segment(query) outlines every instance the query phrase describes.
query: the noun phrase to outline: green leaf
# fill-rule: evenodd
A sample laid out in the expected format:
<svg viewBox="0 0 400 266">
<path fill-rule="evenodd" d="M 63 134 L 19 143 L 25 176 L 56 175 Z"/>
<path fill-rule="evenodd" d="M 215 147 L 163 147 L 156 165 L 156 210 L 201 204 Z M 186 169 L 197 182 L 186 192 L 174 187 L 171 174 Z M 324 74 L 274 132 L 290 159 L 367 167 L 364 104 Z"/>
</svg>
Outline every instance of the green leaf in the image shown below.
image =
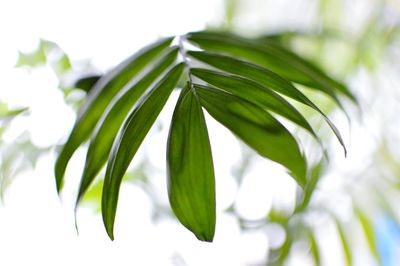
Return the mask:
<svg viewBox="0 0 400 266">
<path fill-rule="evenodd" d="M 101 78 L 101 75 L 90 75 L 92 76 L 88 76 L 81 78 L 75 82 L 74 87 L 81 89 L 86 92 L 89 93 L 99 79 Z"/>
<path fill-rule="evenodd" d="M 344 229 L 339 221 L 335 218 L 334 217 L 334 221 L 336 225 L 336 226 L 342 246 L 345 259 L 346 263 L 346 266 L 350 266 L 353 264 L 352 261 L 352 254 L 350 246 L 345 232 Z"/>
<path fill-rule="evenodd" d="M 84 170 L 82 176 L 76 203 L 76 206 L 93 180 L 106 162 L 110 152 L 114 139 L 117 134 L 118 130 L 132 107 L 143 93 L 149 88 L 151 84 L 155 82 L 168 67 L 176 60 L 178 49 L 177 47 L 171 47 L 165 52 L 167 53 L 153 65 L 142 78 L 135 83 L 119 93 L 110 104 L 99 121 L 91 139 L 86 158 Z"/>
<path fill-rule="evenodd" d="M 168 38 L 159 41 L 141 50 L 123 62 L 114 69 L 100 79 L 90 93 L 86 102 L 79 112 L 77 120 L 67 141 L 57 159 L 55 169 L 56 183 L 58 192 L 61 191 L 63 178 L 68 162 L 76 149 L 88 138 L 105 109 L 115 95 L 131 80 L 151 62 L 155 58 L 164 50 L 169 46 L 173 38 Z"/>
<path fill-rule="evenodd" d="M 237 76 L 211 70 L 197 68 L 193 68 L 189 71 L 195 76 L 212 85 L 248 101 L 263 108 L 268 109 L 284 117 L 302 127 L 318 140 L 318 137 L 307 121 L 294 107 L 278 94 L 268 88 L 250 80 Z"/>
<path fill-rule="evenodd" d="M 30 53 L 26 53 L 18 52 L 18 59 L 16 65 L 16 67 L 37 67 L 37 66 L 46 64 L 47 60 L 47 57 L 45 51 L 45 47 L 43 41 L 41 40 L 38 47 L 32 52 Z"/>
<path fill-rule="evenodd" d="M 71 62 L 68 56 L 58 47 L 58 49 L 61 54 L 59 57 L 52 62 L 51 61 L 51 65 L 54 71 L 58 77 L 60 77 L 64 74 L 71 70 L 72 66 Z"/>
<path fill-rule="evenodd" d="M 313 231 L 310 229 L 308 229 L 308 237 L 310 244 L 310 250 L 314 261 L 314 265 L 316 266 L 320 266 L 321 265 L 320 256 L 320 252 L 319 247 L 314 235 Z"/>
<path fill-rule="evenodd" d="M 168 171 L 168 184 L 169 200 L 172 208 L 175 214 L 182 224 L 196 235 L 199 240 L 211 242 L 214 236 L 216 219 L 215 200 L 215 184 L 212 155 L 206 126 L 204 116 L 199 101 L 192 88 L 188 86 L 181 93 L 173 115 L 168 141 L 167 159 Z"/>
<path fill-rule="evenodd" d="M 191 42 L 206 50 L 214 51 L 232 55 L 236 57 L 242 58 L 265 67 L 289 80 L 317 89 L 327 94 L 341 106 L 340 102 L 336 96 L 335 89 L 339 91 L 354 101 L 356 101 L 355 98 L 347 88 L 347 87 L 327 76 L 324 72 L 314 65 L 274 42 L 265 42 L 261 44 L 256 40 L 246 39 L 232 34 L 212 32 L 196 32 L 187 34 L 187 39 Z"/>
<path fill-rule="evenodd" d="M 373 226 L 373 225 L 367 216 L 358 208 L 354 210 L 357 217 L 359 221 L 364 234 L 366 238 L 369 249 L 371 253 L 376 260 L 379 264 L 380 266 L 380 262 L 381 262 L 377 246 L 377 243 L 375 237 L 375 232 Z"/>
<path fill-rule="evenodd" d="M 8 110 L 8 109 L 1 110 L 0 108 L 0 121 L 2 121 L 6 120 L 11 119 L 29 110 L 29 108 L 25 107 L 21 108 L 13 109 Z"/>
<path fill-rule="evenodd" d="M 321 177 L 322 173 L 324 169 L 324 160 L 322 160 L 310 170 L 310 177 L 302 193 L 303 193 L 301 201 L 295 210 L 295 213 L 299 213 L 301 212 L 308 206 L 312 196 L 319 181 Z"/>
<path fill-rule="evenodd" d="M 113 144 L 108 162 L 103 189 L 102 200 L 102 213 L 104 224 L 110 239 L 114 239 L 113 233 L 113 229 L 118 198 L 119 190 L 123 176 L 142 142 L 165 104 L 169 96 L 181 77 L 184 69 L 184 64 L 180 63 L 167 73 L 165 77 L 160 81 L 138 105 L 134 107 L 122 125 Z"/>
<path fill-rule="evenodd" d="M 225 55 L 207 52 L 189 51 L 188 55 L 207 64 L 227 72 L 241 76 L 254 81 L 267 88 L 269 88 L 300 102 L 312 108 L 316 111 L 321 114 L 334 133 L 344 150 L 346 155 L 346 149 L 340 133 L 334 125 L 322 111 L 299 90 L 289 82 L 278 75 L 261 66 Z"/>
<path fill-rule="evenodd" d="M 318 108 L 300 91 L 285 79 L 273 72 L 262 66 L 232 57 L 221 54 L 204 51 L 189 51 L 188 55 L 200 61 L 229 73 L 235 74 L 254 81 L 264 86 L 287 96 L 313 108 Z"/>
<path fill-rule="evenodd" d="M 287 229 L 286 232 L 286 237 L 285 241 L 282 246 L 278 249 L 274 250 L 270 250 L 270 252 L 268 257 L 268 261 L 267 265 L 270 266 L 280 266 L 285 265 L 285 263 L 291 252 L 294 241 L 293 237 Z"/>
<path fill-rule="evenodd" d="M 87 203 L 93 206 L 96 213 L 100 213 L 101 211 L 101 206 L 99 200 L 101 197 L 102 190 L 103 186 L 103 181 L 104 180 L 100 179 L 91 186 L 87 191 L 82 199 L 83 204 Z M 77 229 L 77 224 L 75 224 L 76 226 Z"/>
<path fill-rule="evenodd" d="M 283 165 L 289 170 L 297 182 L 302 188 L 305 185 L 307 168 L 305 159 L 301 153 L 295 139 L 286 128 L 279 123 L 272 115 L 258 106 L 251 103 L 243 99 L 213 88 L 199 85 L 195 85 L 195 89 L 200 97 L 202 106 L 205 107 L 209 114 L 229 129 L 247 144 L 261 155 Z"/>
</svg>

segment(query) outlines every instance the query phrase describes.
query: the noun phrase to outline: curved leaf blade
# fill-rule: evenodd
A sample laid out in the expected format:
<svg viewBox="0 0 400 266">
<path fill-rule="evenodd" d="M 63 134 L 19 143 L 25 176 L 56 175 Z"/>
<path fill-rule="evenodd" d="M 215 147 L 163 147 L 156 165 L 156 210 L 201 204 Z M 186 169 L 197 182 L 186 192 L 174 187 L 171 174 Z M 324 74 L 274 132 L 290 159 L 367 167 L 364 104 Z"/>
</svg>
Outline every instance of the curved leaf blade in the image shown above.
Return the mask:
<svg viewBox="0 0 400 266">
<path fill-rule="evenodd" d="M 313 232 L 311 229 L 308 229 L 308 238 L 310 245 L 310 249 L 312 257 L 314 261 L 314 265 L 316 266 L 320 266 L 321 264 L 320 254 L 320 250 L 317 242 Z"/>
<path fill-rule="evenodd" d="M 216 217 L 215 200 L 215 186 L 213 162 L 209 140 L 203 112 L 200 105 L 199 101 L 192 88 L 186 87 L 181 93 L 173 115 L 168 141 L 167 155 L 168 175 L 168 191 L 170 204 L 176 216 L 183 225 L 195 234 L 198 239 L 204 241 L 212 242 L 215 230 Z"/>
<path fill-rule="evenodd" d="M 289 97 L 310 107 L 322 115 L 322 116 L 332 130 L 344 150 L 345 154 L 347 153 L 344 142 L 339 131 L 326 115 L 310 100 L 299 90 L 288 81 L 276 74 L 261 66 L 242 60 L 237 59 L 232 57 L 220 54 L 203 51 L 189 51 L 188 55 L 209 65 L 230 73 L 252 80 L 267 88 L 269 88 Z"/>
<path fill-rule="evenodd" d="M 302 103 L 314 108 L 314 104 L 300 91 L 288 81 L 277 74 L 271 71 L 266 68 L 256 64 L 225 55 L 206 51 L 189 51 L 188 55 L 202 62 L 219 69 L 254 81 L 266 87 L 276 91 Z"/>
<path fill-rule="evenodd" d="M 352 260 L 352 254 L 349 242 L 348 241 L 346 234 L 343 227 L 339 221 L 335 218 L 333 219 L 336 225 L 337 230 L 339 235 L 340 241 L 342 245 L 343 253 L 345 258 L 346 264 L 346 266 L 351 266 L 353 265 Z"/>
<path fill-rule="evenodd" d="M 57 191 L 61 192 L 63 177 L 69 160 L 77 148 L 88 138 L 105 109 L 112 99 L 119 91 L 154 59 L 158 55 L 169 46 L 173 38 L 166 38 L 144 48 L 123 62 L 107 74 L 102 77 L 95 85 L 91 91 L 86 102 L 79 112 L 78 117 L 67 141 L 64 145 L 57 159 L 55 167 L 55 172 Z"/>
<path fill-rule="evenodd" d="M 261 107 L 268 109 L 284 117 L 300 126 L 309 132 L 314 137 L 318 140 L 320 140 L 310 125 L 300 112 L 278 94 L 268 88 L 250 80 L 237 76 L 211 70 L 199 68 L 193 68 L 190 70 L 193 75 L 214 86 L 233 94 Z"/>
<path fill-rule="evenodd" d="M 381 261 L 377 246 L 376 238 L 375 235 L 375 231 L 372 223 L 366 215 L 366 214 L 362 212 L 359 208 L 356 208 L 355 213 L 359 221 L 364 234 L 367 241 L 368 247 L 371 253 L 378 263 L 380 265 Z"/>
<path fill-rule="evenodd" d="M 328 95 L 340 105 L 341 105 L 336 95 L 335 88 L 354 101 L 356 101 L 355 98 L 345 86 L 329 77 L 321 70 L 316 66 L 283 47 L 278 45 L 274 42 L 266 43 L 260 43 L 254 40 L 243 38 L 232 34 L 212 32 L 195 32 L 187 34 L 187 39 L 191 42 L 206 50 L 228 54 L 248 60 L 265 67 L 292 81 L 320 90 Z"/>
<path fill-rule="evenodd" d="M 302 192 L 302 197 L 295 209 L 295 213 L 300 213 L 302 212 L 308 207 L 312 197 L 313 196 L 318 183 L 322 175 L 322 173 L 324 169 L 324 160 L 320 160 L 320 162 L 311 168 L 309 172 L 309 179 L 303 191 Z"/>
<path fill-rule="evenodd" d="M 155 63 L 140 80 L 135 83 L 118 94 L 109 105 L 107 109 L 98 123 L 91 139 L 87 153 L 85 165 L 76 202 L 76 207 L 90 185 L 107 160 L 109 154 L 112 146 L 113 141 L 118 132 L 118 130 L 132 107 L 144 92 L 148 89 L 151 84 L 157 80 L 160 76 L 176 59 L 178 51 L 178 47 L 171 47 L 162 58 Z"/>
<path fill-rule="evenodd" d="M 261 155 L 286 167 L 290 172 L 300 186 L 304 187 L 306 180 L 306 175 L 307 169 L 305 157 L 301 153 L 299 147 L 295 139 L 286 128 L 279 123 L 272 115 L 258 106 L 238 97 L 213 88 L 199 85 L 195 85 L 196 92 L 200 97 L 200 102 L 210 115 L 229 129 L 247 144 Z"/>
<path fill-rule="evenodd" d="M 28 111 L 30 109 L 27 107 L 25 107 L 13 109 L 8 109 L 8 107 L 4 108 L 4 110 L 1 109 L 1 106 L 0 108 L 0 122 L 7 120 L 12 119 L 15 117 Z M 0 106 L 2 104 L 2 102 L 0 102 Z"/>
<path fill-rule="evenodd" d="M 110 239 L 114 240 L 113 231 L 114 223 L 118 199 L 119 190 L 123 176 L 142 142 L 156 119 L 179 80 L 184 69 L 184 64 L 180 63 L 168 72 L 162 80 L 156 84 L 154 88 L 149 93 L 130 113 L 123 123 L 113 144 L 107 166 L 102 195 L 102 211 L 103 221 Z"/>
<path fill-rule="evenodd" d="M 286 230 L 287 234 L 285 241 L 282 246 L 278 249 L 272 250 L 270 250 L 270 253 L 268 257 L 268 261 L 267 265 L 270 266 L 280 266 L 284 265 L 290 255 L 292 248 L 294 244 L 294 239 L 292 235 L 287 231 Z"/>
</svg>

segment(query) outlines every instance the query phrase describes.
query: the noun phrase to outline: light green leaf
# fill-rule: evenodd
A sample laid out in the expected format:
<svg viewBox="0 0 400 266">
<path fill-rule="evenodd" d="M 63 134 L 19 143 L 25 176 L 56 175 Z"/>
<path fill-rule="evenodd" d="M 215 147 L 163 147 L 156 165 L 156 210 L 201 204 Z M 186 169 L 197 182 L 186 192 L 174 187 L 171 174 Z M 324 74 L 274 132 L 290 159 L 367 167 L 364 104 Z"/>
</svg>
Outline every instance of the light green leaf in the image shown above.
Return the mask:
<svg viewBox="0 0 400 266">
<path fill-rule="evenodd" d="M 373 256 L 379 264 L 380 266 L 380 262 L 381 262 L 377 246 L 377 242 L 376 241 L 374 228 L 372 223 L 366 215 L 358 208 L 356 208 L 355 211 L 356 217 L 357 217 L 359 221 L 364 234 L 370 251 Z"/>
<path fill-rule="evenodd" d="M 55 169 L 56 182 L 58 193 L 61 189 L 64 173 L 69 160 L 77 148 L 88 138 L 105 109 L 115 95 L 131 80 L 151 62 L 155 58 L 171 44 L 173 38 L 168 38 L 159 41 L 141 50 L 123 62 L 114 69 L 104 76 L 97 82 L 89 95 L 87 100 L 79 112 L 77 120 L 67 141 L 63 147 L 57 159 Z"/>
<path fill-rule="evenodd" d="M 66 73 L 71 70 L 72 66 L 71 62 L 68 56 L 64 52 L 63 53 L 59 47 L 57 48 L 61 51 L 58 51 L 62 54 L 59 57 L 51 62 L 50 63 L 54 71 L 58 77 L 60 77 Z"/>
<path fill-rule="evenodd" d="M 6 109 L 2 110 L 1 108 L 0 111 L 0 121 L 2 121 L 6 120 L 11 119 L 23 113 L 24 113 L 30 109 L 26 107 L 22 107 L 24 108 L 9 109 L 11 110 Z"/>
<path fill-rule="evenodd" d="M 212 155 L 206 126 L 204 116 L 199 101 L 192 88 L 188 86 L 181 93 L 173 115 L 168 142 L 167 158 L 168 172 L 168 184 L 169 200 L 172 208 L 175 214 L 183 225 L 193 232 L 199 240 L 211 242 L 214 236 L 216 219 L 215 200 L 215 184 Z"/>
<path fill-rule="evenodd" d="M 127 87 L 118 94 L 109 105 L 96 127 L 92 136 L 88 150 L 84 170 L 82 176 L 76 203 L 76 206 L 93 180 L 106 162 L 110 152 L 114 139 L 117 134 L 118 130 L 129 112 L 139 98 L 161 75 L 176 59 L 178 50 L 176 47 L 171 47 L 162 58 L 158 60 L 147 72 L 143 77 L 131 86 Z"/>
<path fill-rule="evenodd" d="M 320 256 L 320 252 L 319 247 L 314 235 L 313 231 L 310 229 L 308 229 L 308 237 L 310 244 L 310 250 L 314 261 L 314 265 L 316 266 L 320 266 L 321 265 Z"/>
<path fill-rule="evenodd" d="M 130 113 L 123 123 L 113 144 L 108 162 L 103 189 L 102 200 L 102 214 L 105 227 L 110 238 L 114 240 L 113 229 L 118 199 L 119 189 L 121 184 L 122 178 L 135 154 L 166 102 L 173 89 L 174 89 L 180 78 L 184 69 L 184 64 L 180 63 L 167 73 L 163 79 L 155 85 L 155 87 L 149 93 Z"/>
<path fill-rule="evenodd" d="M 287 129 L 283 126 L 271 115 L 260 107 L 249 102 L 243 99 L 213 88 L 199 85 L 195 85 L 195 89 L 200 97 L 202 106 L 204 106 L 210 115 L 229 129 L 247 144 L 261 155 L 283 165 L 290 170 L 292 175 L 300 186 L 304 187 L 306 180 L 306 174 L 307 170 L 306 161 L 300 151 L 296 141 Z"/>
<path fill-rule="evenodd" d="M 295 213 L 297 213 L 302 212 L 309 204 L 309 203 L 317 185 L 321 177 L 323 169 L 324 169 L 324 160 L 322 160 L 309 171 L 310 173 L 309 175 L 310 177 L 303 191 L 302 190 L 303 195 L 302 196 L 301 201 L 297 207 L 296 206 Z"/>
<path fill-rule="evenodd" d="M 278 94 L 268 88 L 250 80 L 237 76 L 211 70 L 199 68 L 193 68 L 189 71 L 195 76 L 212 85 L 235 95 L 263 108 L 268 109 L 284 117 L 302 127 L 318 140 L 318 137 L 306 119 L 294 107 Z"/>
<path fill-rule="evenodd" d="M 242 58 L 263 66 L 292 81 L 320 90 L 328 95 L 340 105 L 341 105 L 335 93 L 335 89 L 339 91 L 354 101 L 356 100 L 349 90 L 342 84 L 327 76 L 324 72 L 314 65 L 274 42 L 265 42 L 261 44 L 256 40 L 246 39 L 232 34 L 212 32 L 194 32 L 187 35 L 187 39 L 191 42 L 206 50 L 214 51 L 232 55 L 236 57 Z"/>
<path fill-rule="evenodd" d="M 85 204 L 89 204 L 93 206 L 93 210 L 97 213 L 100 213 L 101 211 L 101 207 L 99 199 L 101 198 L 101 196 L 103 185 L 103 180 L 101 179 L 97 181 L 90 187 L 82 198 L 82 203 Z M 77 227 L 77 225 L 75 220 L 76 229 Z"/>
<path fill-rule="evenodd" d="M 37 66 L 46 64 L 47 60 L 47 58 L 43 41 L 40 41 L 39 45 L 33 52 L 29 53 L 18 52 L 18 59 L 16 65 L 16 67 L 37 67 Z"/>
<path fill-rule="evenodd" d="M 287 232 L 285 241 L 282 246 L 278 249 L 274 250 L 270 250 L 269 256 L 268 266 L 280 266 L 285 265 L 285 263 L 290 254 L 292 247 L 294 243 L 294 239 L 293 238 L 288 231 L 288 230 L 285 232 Z"/>
<path fill-rule="evenodd" d="M 346 263 L 346 266 L 350 266 L 353 265 L 352 260 L 352 254 L 349 242 L 345 232 L 344 229 L 339 221 L 335 218 L 332 220 L 334 220 L 339 236 L 341 242 Z"/>
</svg>

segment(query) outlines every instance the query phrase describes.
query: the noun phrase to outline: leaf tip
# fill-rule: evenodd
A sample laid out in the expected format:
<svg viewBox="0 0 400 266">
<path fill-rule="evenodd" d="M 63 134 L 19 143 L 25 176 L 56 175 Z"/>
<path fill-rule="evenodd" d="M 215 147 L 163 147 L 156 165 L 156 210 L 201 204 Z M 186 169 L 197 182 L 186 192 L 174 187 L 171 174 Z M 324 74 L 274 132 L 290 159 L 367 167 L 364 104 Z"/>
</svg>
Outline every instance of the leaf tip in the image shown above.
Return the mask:
<svg viewBox="0 0 400 266">
<path fill-rule="evenodd" d="M 214 232 L 209 233 L 205 232 L 201 232 L 199 233 L 195 233 L 196 238 L 201 241 L 206 242 L 212 243 L 213 241 L 214 236 Z"/>
<path fill-rule="evenodd" d="M 114 236 L 113 229 L 109 229 L 111 230 L 107 230 L 107 234 L 111 241 L 114 241 Z"/>
<path fill-rule="evenodd" d="M 107 219 L 104 215 L 104 208 L 102 212 L 103 214 L 103 220 L 104 226 L 106 230 L 106 232 L 108 236 L 111 241 L 114 241 L 114 231 L 113 233 L 114 225 L 114 221 L 111 221 Z"/>
<path fill-rule="evenodd" d="M 75 211 L 74 217 L 75 229 L 77 236 L 79 236 L 79 230 L 77 221 L 77 217 L 76 210 Z"/>
<path fill-rule="evenodd" d="M 347 159 L 347 150 L 346 145 L 342 142 L 341 141 L 341 145 L 343 149 L 345 159 L 346 157 Z"/>
<path fill-rule="evenodd" d="M 57 170 L 56 168 L 55 174 L 56 188 L 58 196 L 60 196 L 61 191 L 62 189 L 62 176 Z"/>
</svg>

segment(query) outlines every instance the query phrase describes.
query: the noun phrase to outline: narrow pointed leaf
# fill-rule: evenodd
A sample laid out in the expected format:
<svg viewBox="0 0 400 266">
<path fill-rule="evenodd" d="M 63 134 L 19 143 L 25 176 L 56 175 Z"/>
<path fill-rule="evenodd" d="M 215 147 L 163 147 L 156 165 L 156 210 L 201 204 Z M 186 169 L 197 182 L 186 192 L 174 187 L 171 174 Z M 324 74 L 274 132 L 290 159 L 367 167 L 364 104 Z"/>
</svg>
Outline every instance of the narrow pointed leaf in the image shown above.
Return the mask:
<svg viewBox="0 0 400 266">
<path fill-rule="evenodd" d="M 221 54 L 207 52 L 189 51 L 188 55 L 212 66 L 220 69 L 229 73 L 235 74 L 254 81 L 267 88 L 269 88 L 300 102 L 312 108 L 323 116 L 324 119 L 332 130 L 335 135 L 342 146 L 346 155 L 346 148 L 340 133 L 336 127 L 322 111 L 298 89 L 285 79 L 263 67 L 258 65 Z"/>
<path fill-rule="evenodd" d="M 194 233 L 199 240 L 212 242 L 214 234 L 216 218 L 215 201 L 215 185 L 213 163 L 207 129 L 203 113 L 198 99 L 192 89 L 187 88 L 182 91 L 174 112 L 171 125 L 168 142 L 167 158 L 168 168 L 168 184 L 169 200 L 172 208 L 179 221 L 187 228 Z"/>
<path fill-rule="evenodd" d="M 88 150 L 84 170 L 82 176 L 76 204 L 77 205 L 87 189 L 107 160 L 114 139 L 117 134 L 118 130 L 126 117 L 129 111 L 139 98 L 150 86 L 154 82 L 158 79 L 161 75 L 176 59 L 178 51 L 178 47 L 171 47 L 168 52 L 149 69 L 143 77 L 131 86 L 128 87 L 117 95 L 110 104 L 99 121 L 94 132 Z"/>
<path fill-rule="evenodd" d="M 379 264 L 381 262 L 378 250 L 377 245 L 375 234 L 375 229 L 374 231 L 373 225 L 369 219 L 360 209 L 355 209 L 355 213 L 359 221 L 364 234 L 367 241 L 368 247 L 372 255 L 376 260 Z"/>
<path fill-rule="evenodd" d="M 237 76 L 211 70 L 198 68 L 192 68 L 191 73 L 195 76 L 212 85 L 247 100 L 259 106 L 270 110 L 286 118 L 307 130 L 310 134 L 318 140 L 318 137 L 303 115 L 281 96 L 270 89 L 250 80 Z"/>
<path fill-rule="evenodd" d="M 310 177 L 303 191 L 302 192 L 303 194 L 301 200 L 299 204 L 295 209 L 295 213 L 300 213 L 308 206 L 314 192 L 319 181 L 321 177 L 324 166 L 324 160 L 322 160 L 309 171 L 310 173 L 309 175 Z"/>
<path fill-rule="evenodd" d="M 343 253 L 345 258 L 346 266 L 351 266 L 353 265 L 352 260 L 352 254 L 349 242 L 348 241 L 346 234 L 340 222 L 335 218 L 334 217 L 334 221 L 336 225 L 337 230 L 339 235 L 340 241 L 342 245 Z"/>
<path fill-rule="evenodd" d="M 56 161 L 55 170 L 56 182 L 58 193 L 61 190 L 63 178 L 68 162 L 76 149 L 89 137 L 95 126 L 107 106 L 115 95 L 131 80 L 141 71 L 157 56 L 171 44 L 173 38 L 168 38 L 157 42 L 141 50 L 123 62 L 114 69 L 100 79 L 95 85 L 91 91 L 86 102 L 79 112 L 77 120 L 67 141 L 63 147 Z"/>
<path fill-rule="evenodd" d="M 312 257 L 314 261 L 314 265 L 317 266 L 321 266 L 320 253 L 319 247 L 314 235 L 313 231 L 310 229 L 308 229 L 308 237 L 310 244 L 310 249 Z"/>
<path fill-rule="evenodd" d="M 288 231 L 286 237 L 285 241 L 282 246 L 278 249 L 275 250 L 271 249 L 268 258 L 269 259 L 267 265 L 270 266 L 280 266 L 284 265 L 290 254 L 294 241 L 293 237 L 291 236 L 289 232 Z"/>
<path fill-rule="evenodd" d="M 313 103 L 300 91 L 284 78 L 262 66 L 242 60 L 229 56 L 221 54 L 204 51 L 189 51 L 188 55 L 209 65 L 227 72 L 244 77 L 259 83 L 264 86 L 287 96 L 311 107 L 315 108 Z"/>
<path fill-rule="evenodd" d="M 195 32 L 188 34 L 187 39 L 191 42 L 206 50 L 228 54 L 251 61 L 251 62 L 262 65 L 284 77 L 290 80 L 319 90 L 327 94 L 340 105 L 340 103 L 335 93 L 335 89 L 341 92 L 354 101 L 354 97 L 344 85 L 327 76 L 324 72 L 314 65 L 274 42 L 266 43 L 260 43 L 255 40 L 247 39 L 231 34 L 211 32 Z"/>
<path fill-rule="evenodd" d="M 179 80 L 182 74 L 185 65 L 181 63 L 168 72 L 162 80 L 156 84 L 154 88 L 149 93 L 138 105 L 134 107 L 122 125 L 113 144 L 107 166 L 102 196 L 102 211 L 103 221 L 107 232 L 110 238 L 113 239 L 113 229 L 118 199 L 119 190 L 123 176 L 142 142 L 156 119 Z"/>
<path fill-rule="evenodd" d="M 285 166 L 291 173 L 300 186 L 304 187 L 306 180 L 306 161 L 300 151 L 297 143 L 295 139 L 286 128 L 279 123 L 274 117 L 260 107 L 240 98 L 222 91 L 208 87 L 199 85 L 195 85 L 197 93 L 200 97 L 202 106 L 205 107 L 209 114 L 229 129 L 247 144 L 261 155 Z"/>
<path fill-rule="evenodd" d="M 22 107 L 24 108 L 19 108 L 8 110 L 10 109 L 0 110 L 0 122 L 6 120 L 11 119 L 15 117 L 28 111 L 30 109 L 27 107 Z M 0 103 L 1 105 L 1 101 Z"/>
</svg>

